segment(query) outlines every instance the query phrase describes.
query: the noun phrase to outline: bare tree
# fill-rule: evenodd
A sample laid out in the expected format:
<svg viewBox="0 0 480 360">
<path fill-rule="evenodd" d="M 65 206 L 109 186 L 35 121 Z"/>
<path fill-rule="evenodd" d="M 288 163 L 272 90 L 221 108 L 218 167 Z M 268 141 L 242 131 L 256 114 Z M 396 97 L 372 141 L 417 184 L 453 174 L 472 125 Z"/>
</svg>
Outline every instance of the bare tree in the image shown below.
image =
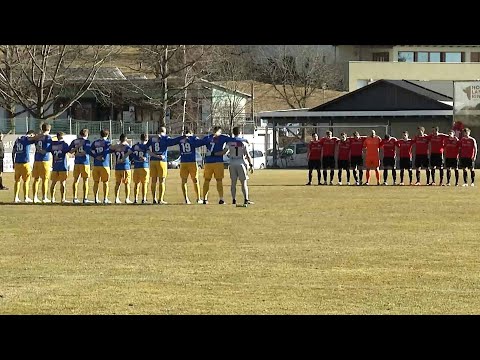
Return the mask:
<svg viewBox="0 0 480 360">
<path fill-rule="evenodd" d="M 247 99 L 252 95 L 243 93 L 242 94 L 241 89 L 246 80 L 250 80 L 249 63 L 251 62 L 250 53 L 238 46 L 223 46 L 216 46 L 212 54 L 214 61 L 210 62 L 209 73 L 209 77 L 218 81 L 218 84 L 223 86 L 223 89 L 212 89 L 211 96 L 212 121 L 227 128 L 231 132 L 234 126 L 245 120 L 245 114 Z"/>
<path fill-rule="evenodd" d="M 321 50 L 306 46 L 297 46 L 292 49 L 285 45 L 274 49 L 270 49 L 269 54 L 265 53 L 261 68 L 262 75 L 269 81 L 276 92 L 288 105 L 291 109 L 300 108 L 306 108 L 308 99 L 314 95 L 318 90 L 333 89 L 341 89 L 343 80 L 342 69 L 339 65 L 327 63 L 325 54 Z"/>
<path fill-rule="evenodd" d="M 60 115 L 85 94 L 90 88 L 99 70 L 115 49 L 111 46 L 49 45 L 6 45 L 0 47 L 3 56 L 0 68 L 0 93 L 7 110 L 10 116 L 15 116 L 14 104 L 22 106 L 32 117 L 42 120 L 54 119 Z M 53 106 L 60 98 L 67 99 L 62 107 L 57 108 Z"/>
</svg>

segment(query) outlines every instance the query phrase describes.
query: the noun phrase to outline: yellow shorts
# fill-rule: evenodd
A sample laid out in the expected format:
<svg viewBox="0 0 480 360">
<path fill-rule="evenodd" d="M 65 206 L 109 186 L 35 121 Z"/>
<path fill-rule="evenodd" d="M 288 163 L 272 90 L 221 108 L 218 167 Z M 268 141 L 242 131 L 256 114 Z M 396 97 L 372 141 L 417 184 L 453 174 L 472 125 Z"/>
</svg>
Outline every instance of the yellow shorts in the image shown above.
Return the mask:
<svg viewBox="0 0 480 360">
<path fill-rule="evenodd" d="M 197 163 L 193 162 L 187 162 L 185 163 L 180 163 L 180 177 L 183 179 L 187 179 L 189 175 L 190 175 L 192 179 L 197 178 L 198 178 L 198 168 Z"/>
<path fill-rule="evenodd" d="M 14 171 L 15 181 L 19 181 L 21 177 L 24 181 L 26 181 L 30 180 L 31 174 L 32 172 L 30 163 L 15 163 L 14 166 Z"/>
<path fill-rule="evenodd" d="M 161 161 L 150 161 L 150 177 L 155 178 L 160 178 L 167 177 L 167 162 Z"/>
<path fill-rule="evenodd" d="M 51 175 L 51 179 L 52 183 L 58 182 L 62 182 L 67 180 L 68 175 L 68 171 L 52 171 Z"/>
<path fill-rule="evenodd" d="M 214 176 L 216 180 L 220 180 L 224 178 L 224 164 L 223 162 L 221 163 L 206 163 L 204 167 L 204 178 L 209 180 L 213 178 Z"/>
<path fill-rule="evenodd" d="M 50 178 L 51 168 L 51 162 L 49 161 L 35 161 L 33 167 L 32 175 L 34 179 L 36 178 L 40 178 L 43 180 L 47 180 Z"/>
<path fill-rule="evenodd" d="M 367 170 L 368 169 L 374 169 L 379 167 L 380 166 L 380 162 L 379 158 L 369 158 L 367 157 L 365 162 Z"/>
<path fill-rule="evenodd" d="M 133 180 L 135 184 L 140 183 L 144 184 L 148 183 L 149 179 L 149 168 L 135 168 L 133 171 Z"/>
<path fill-rule="evenodd" d="M 74 179 L 78 179 L 80 176 L 84 179 L 88 179 L 90 176 L 90 165 L 75 164 L 74 167 L 73 175 Z"/>
<path fill-rule="evenodd" d="M 95 183 L 101 180 L 103 182 L 108 182 L 110 178 L 110 168 L 99 166 L 93 166 L 92 176 Z"/>
<path fill-rule="evenodd" d="M 116 183 L 123 183 L 128 185 L 131 181 L 131 170 L 115 170 L 115 173 Z"/>
</svg>

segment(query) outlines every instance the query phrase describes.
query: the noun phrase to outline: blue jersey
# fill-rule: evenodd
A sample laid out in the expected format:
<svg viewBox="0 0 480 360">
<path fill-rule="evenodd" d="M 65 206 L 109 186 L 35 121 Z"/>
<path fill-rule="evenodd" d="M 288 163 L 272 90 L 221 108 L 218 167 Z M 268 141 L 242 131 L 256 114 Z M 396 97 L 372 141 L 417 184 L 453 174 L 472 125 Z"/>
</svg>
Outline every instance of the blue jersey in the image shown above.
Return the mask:
<svg viewBox="0 0 480 360">
<path fill-rule="evenodd" d="M 53 155 L 53 171 L 68 171 L 67 158 L 67 154 L 70 150 L 70 146 L 63 141 L 53 141 L 51 145 L 51 151 Z"/>
<path fill-rule="evenodd" d="M 94 159 L 94 166 L 99 166 L 109 168 L 110 166 L 110 149 L 111 143 L 109 140 L 99 139 L 91 143 L 90 153 Z M 102 160 L 95 159 L 100 156 Z"/>
<path fill-rule="evenodd" d="M 183 163 L 189 163 L 196 162 L 196 147 L 200 144 L 200 140 L 198 137 L 194 136 L 186 136 L 188 137 L 181 138 L 179 142 L 180 149 L 181 161 Z"/>
<path fill-rule="evenodd" d="M 116 162 L 115 166 L 115 170 L 130 170 L 131 165 L 130 160 L 130 158 L 125 156 L 125 154 L 132 148 L 128 145 L 117 145 L 117 148 L 115 149 L 114 154 Z M 118 161 L 123 160 L 123 163 Z"/>
<path fill-rule="evenodd" d="M 84 165 L 90 165 L 90 148 L 91 144 L 89 140 L 87 139 L 79 138 L 74 140 L 73 140 L 70 145 L 69 151 L 73 150 L 75 147 L 79 146 L 77 150 L 74 154 L 75 154 L 75 164 Z"/>
<path fill-rule="evenodd" d="M 34 161 L 49 161 L 51 156 L 50 154 L 52 141 L 52 137 L 49 135 L 44 135 L 43 137 L 35 142 L 36 151 L 35 154 Z M 47 152 L 44 154 L 40 153 L 39 150 L 42 150 Z"/>
<path fill-rule="evenodd" d="M 153 153 L 157 155 L 162 155 L 163 159 L 156 157 L 151 157 L 150 161 L 162 161 L 167 162 L 167 148 L 174 145 L 178 144 L 182 136 L 175 138 L 171 138 L 167 136 L 153 136 L 148 140 L 147 145 L 148 149 Z"/>
<path fill-rule="evenodd" d="M 200 146 L 206 145 L 207 151 L 205 157 L 205 163 L 223 163 L 223 156 L 215 156 L 214 153 L 223 151 L 225 144 L 230 141 L 235 141 L 235 138 L 229 137 L 231 136 L 221 135 L 216 137 L 212 135 L 209 135 L 200 140 Z"/>
<path fill-rule="evenodd" d="M 31 145 L 34 143 L 26 136 L 21 136 L 15 140 L 13 147 L 14 147 L 15 155 L 15 163 L 19 163 L 20 164 L 25 163 L 29 163 L 30 161 L 30 151 Z"/>
<path fill-rule="evenodd" d="M 138 143 L 133 146 L 132 150 L 133 152 L 131 156 L 132 156 L 132 160 L 135 168 L 148 168 L 149 166 L 149 156 L 147 153 L 148 148 L 146 144 L 140 143 Z M 141 159 L 143 156 L 143 162 Z"/>
</svg>

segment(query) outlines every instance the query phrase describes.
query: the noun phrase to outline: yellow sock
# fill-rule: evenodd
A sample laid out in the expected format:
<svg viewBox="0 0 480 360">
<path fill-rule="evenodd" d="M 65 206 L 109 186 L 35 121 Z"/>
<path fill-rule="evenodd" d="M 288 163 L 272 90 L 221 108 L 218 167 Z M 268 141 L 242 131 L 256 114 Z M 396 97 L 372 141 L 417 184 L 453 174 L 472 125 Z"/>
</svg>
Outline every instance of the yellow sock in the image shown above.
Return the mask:
<svg viewBox="0 0 480 360">
<path fill-rule="evenodd" d="M 206 200 L 207 200 L 209 190 L 209 186 L 210 180 L 205 180 L 204 184 L 203 185 L 203 199 Z"/>
<path fill-rule="evenodd" d="M 14 192 L 15 198 L 16 200 L 19 196 L 20 186 L 20 181 L 15 181 L 14 184 Z"/>
<path fill-rule="evenodd" d="M 116 183 L 115 186 L 115 197 L 118 198 L 119 198 L 120 183 Z"/>
<path fill-rule="evenodd" d="M 165 189 L 166 188 L 165 179 L 162 181 L 161 181 L 159 186 L 160 190 L 160 201 L 164 201 Z"/>
<path fill-rule="evenodd" d="M 88 198 L 88 189 L 89 191 L 88 179 L 84 179 L 83 188 L 83 198 L 86 199 Z"/>
<path fill-rule="evenodd" d="M 130 184 L 125 184 L 125 187 L 126 199 L 129 199 L 131 190 L 130 188 Z"/>
<path fill-rule="evenodd" d="M 61 200 L 62 201 L 64 201 L 66 198 L 65 190 L 66 186 L 65 187 L 66 183 L 65 182 L 61 182 L 60 184 Z"/>
<path fill-rule="evenodd" d="M 187 183 L 186 179 L 182 179 L 182 185 L 181 183 L 182 192 L 185 200 L 186 198 L 187 200 Z"/>
<path fill-rule="evenodd" d="M 96 200 L 98 199 L 99 183 L 99 182 L 94 182 L 93 190 L 94 194 L 95 201 Z"/>
<path fill-rule="evenodd" d="M 142 200 L 146 199 L 146 190 L 147 186 L 146 183 L 143 183 L 141 184 L 142 188 Z"/>
<path fill-rule="evenodd" d="M 104 182 L 103 184 L 104 198 L 105 199 L 109 198 L 108 197 L 109 190 L 109 186 L 108 182 Z"/>
<path fill-rule="evenodd" d="M 224 195 L 223 189 L 223 185 L 222 180 L 217 180 L 217 188 L 219 195 L 219 196 L 222 200 Z"/>
<path fill-rule="evenodd" d="M 137 200 L 138 200 L 138 197 L 140 188 L 139 184 L 140 185 L 139 183 L 135 183 L 134 186 L 134 199 Z"/>
<path fill-rule="evenodd" d="M 195 183 L 194 181 L 194 189 L 196 196 L 197 201 L 199 198 L 200 200 L 200 187 L 198 179 Z"/>
<path fill-rule="evenodd" d="M 49 182 L 48 178 L 44 178 L 46 179 L 42 180 L 42 194 L 43 198 L 46 198 L 48 193 L 48 180 Z"/>
<path fill-rule="evenodd" d="M 26 180 L 25 182 L 24 180 L 23 187 L 24 197 L 25 199 L 28 198 L 29 189 L 30 181 L 31 180 Z"/>
<path fill-rule="evenodd" d="M 157 189 L 156 182 L 152 182 L 151 186 L 152 198 L 153 201 L 158 199 L 157 196 Z"/>
<path fill-rule="evenodd" d="M 34 179 L 33 184 L 33 194 L 34 198 L 37 198 L 38 197 L 39 183 L 39 178 L 35 178 L 37 179 Z"/>
<path fill-rule="evenodd" d="M 73 186 L 73 198 L 76 199 L 77 199 L 78 193 L 78 179 L 74 179 Z"/>
<path fill-rule="evenodd" d="M 53 202 L 55 198 L 55 184 L 52 182 L 50 189 L 50 191 L 51 201 Z"/>
</svg>

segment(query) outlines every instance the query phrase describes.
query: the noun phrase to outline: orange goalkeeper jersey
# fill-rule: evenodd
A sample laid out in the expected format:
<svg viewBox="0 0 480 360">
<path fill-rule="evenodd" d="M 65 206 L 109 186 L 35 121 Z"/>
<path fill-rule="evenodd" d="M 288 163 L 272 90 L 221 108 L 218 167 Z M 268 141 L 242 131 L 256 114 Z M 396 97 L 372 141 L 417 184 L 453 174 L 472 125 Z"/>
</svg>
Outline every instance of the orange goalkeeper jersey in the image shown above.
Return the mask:
<svg viewBox="0 0 480 360">
<path fill-rule="evenodd" d="M 379 149 L 381 141 L 380 137 L 376 136 L 374 137 L 370 137 L 370 136 L 365 139 L 364 144 L 364 148 L 366 148 L 366 158 L 369 159 L 378 159 L 379 157 Z"/>
</svg>

